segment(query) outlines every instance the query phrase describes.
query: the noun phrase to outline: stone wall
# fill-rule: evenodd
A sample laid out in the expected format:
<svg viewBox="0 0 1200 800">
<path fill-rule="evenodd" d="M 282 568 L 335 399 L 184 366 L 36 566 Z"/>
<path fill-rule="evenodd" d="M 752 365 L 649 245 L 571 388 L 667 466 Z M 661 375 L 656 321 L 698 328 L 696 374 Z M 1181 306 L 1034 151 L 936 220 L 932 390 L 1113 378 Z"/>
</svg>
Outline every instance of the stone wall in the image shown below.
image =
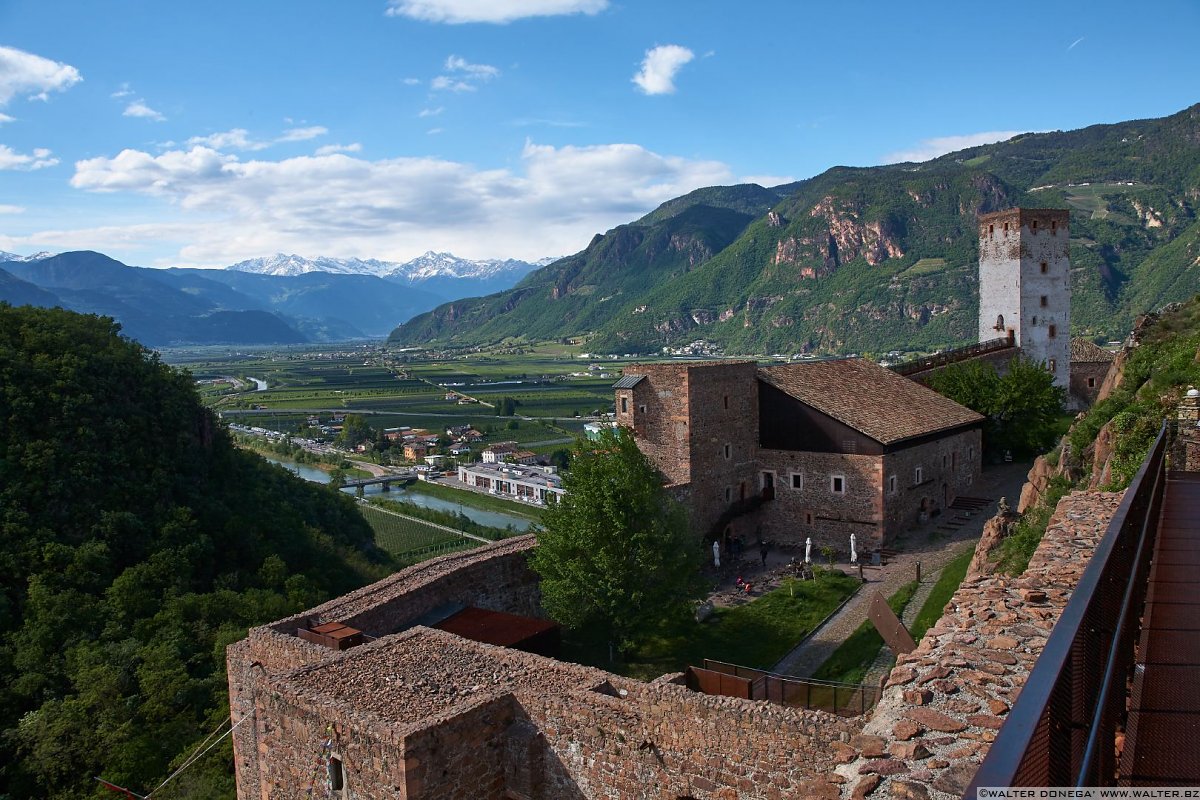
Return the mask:
<svg viewBox="0 0 1200 800">
<path fill-rule="evenodd" d="M 1096 400 L 1111 368 L 1113 362 L 1073 362 L 1070 366 L 1070 379 L 1069 392 L 1072 408 L 1083 409 L 1091 406 Z"/>
<path fill-rule="evenodd" d="M 814 560 L 822 547 L 831 546 L 841 553 L 848 553 L 850 533 L 855 533 L 858 550 L 865 552 L 883 545 L 883 456 L 828 454 L 764 449 L 760 451 L 760 469 L 774 471 L 777 475 L 775 499 L 764 503 L 755 522 L 762 525 L 764 538 L 788 546 L 803 548 L 806 539 L 812 537 Z M 843 477 L 843 491 L 840 495 L 832 490 L 833 476 Z M 800 475 L 801 488 L 793 488 L 793 475 Z"/>
<path fill-rule="evenodd" d="M 887 679 L 884 693 L 861 734 L 839 749 L 842 763 L 828 779 L 840 785 L 843 798 L 898 797 L 925 800 L 959 800 L 993 741 L 1120 502 L 1122 493 L 1075 492 L 1061 500 L 1027 569 L 1018 579 L 1004 576 L 970 576 L 955 593 L 940 620 L 925 635 L 915 651 L 900 657 Z"/>
<path fill-rule="evenodd" d="M 981 431 L 975 429 L 889 453 L 884 456 L 882 484 L 885 496 L 884 542 L 890 542 L 902 531 L 921 523 L 921 514 L 944 513 L 958 495 L 968 490 L 980 476 L 982 459 Z M 920 484 L 915 478 L 918 466 L 922 472 Z M 896 489 L 892 492 L 890 479 L 895 476 Z"/>
</svg>

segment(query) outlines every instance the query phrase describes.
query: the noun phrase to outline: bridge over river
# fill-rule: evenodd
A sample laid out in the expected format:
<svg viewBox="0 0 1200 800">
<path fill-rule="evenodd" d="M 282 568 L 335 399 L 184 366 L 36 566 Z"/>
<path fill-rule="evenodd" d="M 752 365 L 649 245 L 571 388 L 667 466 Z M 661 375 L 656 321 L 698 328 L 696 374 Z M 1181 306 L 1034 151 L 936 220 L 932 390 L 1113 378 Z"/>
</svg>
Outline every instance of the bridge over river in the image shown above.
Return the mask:
<svg viewBox="0 0 1200 800">
<path fill-rule="evenodd" d="M 392 484 L 406 484 L 417 479 L 417 473 L 413 470 L 402 470 L 395 473 L 364 478 L 346 479 L 343 484 L 343 488 L 350 488 L 365 487 L 371 485 L 381 485 L 386 492 Z"/>
</svg>

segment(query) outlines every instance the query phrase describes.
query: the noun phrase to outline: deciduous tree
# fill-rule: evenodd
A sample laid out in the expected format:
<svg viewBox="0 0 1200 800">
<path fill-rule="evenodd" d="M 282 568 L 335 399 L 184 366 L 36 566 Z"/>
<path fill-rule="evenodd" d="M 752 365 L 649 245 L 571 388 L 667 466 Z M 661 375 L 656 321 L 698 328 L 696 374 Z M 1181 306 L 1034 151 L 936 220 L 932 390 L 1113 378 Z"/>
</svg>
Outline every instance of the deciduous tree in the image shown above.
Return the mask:
<svg viewBox="0 0 1200 800">
<path fill-rule="evenodd" d="M 610 645 L 625 651 L 674 614 L 685 613 L 700 588 L 700 549 L 689 531 L 684 510 L 663 491 L 660 475 L 639 450 L 630 432 L 620 429 L 603 432 L 597 441 L 581 440 L 572 456 L 572 471 L 564 478 L 565 497 L 546 511 L 532 565 L 542 578 L 543 605 L 553 618 L 570 628 L 594 625 L 606 633 Z"/>
</svg>

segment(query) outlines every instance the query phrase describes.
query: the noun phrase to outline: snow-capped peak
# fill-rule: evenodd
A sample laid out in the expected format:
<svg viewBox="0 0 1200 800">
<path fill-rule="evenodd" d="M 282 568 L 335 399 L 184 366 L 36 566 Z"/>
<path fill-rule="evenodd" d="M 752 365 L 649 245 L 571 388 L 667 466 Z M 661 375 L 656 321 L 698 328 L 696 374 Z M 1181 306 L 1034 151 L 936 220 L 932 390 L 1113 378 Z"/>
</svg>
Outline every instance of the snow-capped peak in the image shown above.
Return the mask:
<svg viewBox="0 0 1200 800">
<path fill-rule="evenodd" d="M 322 272 L 340 274 L 358 274 L 382 276 L 396 268 L 397 264 L 373 259 L 364 260 L 355 258 L 347 259 L 320 257 L 309 259 L 294 254 L 290 255 L 279 253 L 272 256 L 241 261 L 226 268 L 231 270 L 277 276 L 294 276 L 312 272 Z"/>
<path fill-rule="evenodd" d="M 38 252 L 28 256 L 24 256 L 4 251 L 0 251 L 0 262 L 29 262 L 36 261 L 51 257 L 56 254 L 45 251 Z"/>
</svg>

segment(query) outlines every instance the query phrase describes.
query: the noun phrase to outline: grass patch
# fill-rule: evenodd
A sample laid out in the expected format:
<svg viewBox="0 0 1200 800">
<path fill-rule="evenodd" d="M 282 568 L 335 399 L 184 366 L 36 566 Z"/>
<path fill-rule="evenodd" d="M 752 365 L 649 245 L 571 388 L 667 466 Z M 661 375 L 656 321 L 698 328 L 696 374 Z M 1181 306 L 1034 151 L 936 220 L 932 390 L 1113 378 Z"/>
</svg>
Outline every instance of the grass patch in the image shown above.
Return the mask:
<svg viewBox="0 0 1200 800">
<path fill-rule="evenodd" d="M 870 620 L 866 620 L 839 646 L 812 676 L 817 679 L 850 683 L 861 683 L 884 643 L 882 638 Z M 918 583 L 914 581 L 900 587 L 888 600 L 889 606 L 899 617 L 918 589 Z"/>
<path fill-rule="evenodd" d="M 541 516 L 541 508 L 468 490 L 455 488 L 441 483 L 425 481 L 417 481 L 406 487 L 411 491 L 442 499 L 481 510 L 492 511 L 539 520 Z"/>
<path fill-rule="evenodd" d="M 919 642 L 924 635 L 943 614 L 943 610 L 963 580 L 974 554 L 974 548 L 969 548 L 945 566 L 917 615 L 910 631 L 914 641 Z"/>
<path fill-rule="evenodd" d="M 903 272 L 903 276 L 907 277 L 937 273 L 943 271 L 946 267 L 946 259 L 942 258 L 922 258 L 916 262 L 908 269 Z"/>
<path fill-rule="evenodd" d="M 1014 576 L 1022 574 L 1043 536 L 1051 516 L 1060 499 L 1071 491 L 1071 483 L 1064 477 L 1060 475 L 1052 478 L 1041 502 L 1023 514 L 1013 533 L 1002 541 L 998 549 L 998 570 L 1006 574 Z"/>
<path fill-rule="evenodd" d="M 693 665 L 699 666 L 707 658 L 760 669 L 770 669 L 860 586 L 858 579 L 836 571 L 821 571 L 814 581 L 788 580 L 779 588 L 749 603 L 735 607 L 718 609 L 702 624 L 690 618 L 669 625 L 622 661 L 608 662 L 607 643 L 590 638 L 586 630 L 565 632 L 563 658 L 646 680 Z"/>
</svg>

